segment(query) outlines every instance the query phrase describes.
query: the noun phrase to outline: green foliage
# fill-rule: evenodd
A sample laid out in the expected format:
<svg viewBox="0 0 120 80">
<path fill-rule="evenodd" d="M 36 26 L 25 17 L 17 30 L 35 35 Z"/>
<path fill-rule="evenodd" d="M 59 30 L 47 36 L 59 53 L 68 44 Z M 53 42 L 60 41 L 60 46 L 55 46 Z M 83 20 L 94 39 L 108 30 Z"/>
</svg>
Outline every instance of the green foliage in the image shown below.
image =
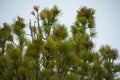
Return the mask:
<svg viewBox="0 0 120 80">
<path fill-rule="evenodd" d="M 64 25 L 56 25 L 54 29 L 53 30 L 53 35 L 56 39 L 61 40 L 65 39 L 68 35 L 67 30 Z"/>
<path fill-rule="evenodd" d="M 23 28 L 25 28 L 24 19 L 18 16 L 16 21 L 14 22 L 13 29 L 14 33 L 18 36 L 19 36 L 24 33 Z"/>
<path fill-rule="evenodd" d="M 110 46 L 106 45 L 107 46 L 103 46 L 100 48 L 100 52 L 103 57 L 103 58 L 108 59 L 114 60 L 117 59 L 118 55 L 118 51 L 115 49 L 111 49 Z"/>
<path fill-rule="evenodd" d="M 31 13 L 35 17 L 36 21 L 33 26 L 31 20 L 30 21 L 29 26 L 30 32 L 26 32 L 24 31 L 25 27 L 27 28 L 23 18 L 19 17 L 14 21 L 12 25 L 10 25 L 6 23 L 3 24 L 3 28 L 0 29 L 0 80 L 72 80 L 116 80 L 120 78 L 119 73 L 120 75 L 120 63 L 115 63 L 115 61 L 118 57 L 118 50 L 114 49 L 108 45 L 104 45 L 100 47 L 99 51 L 94 52 L 94 43 L 93 38 L 94 38 L 96 34 L 95 29 L 95 22 L 94 15 L 95 11 L 91 8 L 83 7 L 77 11 L 77 14 L 76 19 L 74 23 L 71 27 L 72 36 L 70 37 L 69 37 L 67 29 L 64 25 L 57 22 L 60 11 L 57 6 L 55 6 L 51 9 L 47 9 L 47 8 L 44 9 L 39 12 L 39 6 L 34 6 L 34 10 L 36 11 Z"/>
<path fill-rule="evenodd" d="M 4 27 L 0 29 L 0 47 L 2 50 L 1 49 L 0 53 L 4 54 L 6 50 L 4 49 L 8 48 L 6 46 L 8 41 L 9 42 L 13 41 L 13 37 L 11 32 L 11 28 L 10 25 L 9 25 L 6 23 L 4 23 L 3 26 Z"/>
</svg>

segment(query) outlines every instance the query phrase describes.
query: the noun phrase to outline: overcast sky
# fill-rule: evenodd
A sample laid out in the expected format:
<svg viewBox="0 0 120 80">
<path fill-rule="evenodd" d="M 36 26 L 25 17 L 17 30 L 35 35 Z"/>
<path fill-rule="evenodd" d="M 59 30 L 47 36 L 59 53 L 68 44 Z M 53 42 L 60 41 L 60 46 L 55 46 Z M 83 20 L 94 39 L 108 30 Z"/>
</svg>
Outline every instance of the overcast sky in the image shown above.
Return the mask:
<svg viewBox="0 0 120 80">
<path fill-rule="evenodd" d="M 46 7 L 51 8 L 55 5 L 57 5 L 62 12 L 62 14 L 59 18 L 60 23 L 62 23 L 66 25 L 69 31 L 70 29 L 70 27 L 73 23 L 75 21 L 76 11 L 83 6 L 86 6 L 95 9 L 96 13 L 95 12 L 96 28 L 97 35 L 95 39 L 95 43 L 97 48 L 103 44 L 109 44 L 113 48 L 117 48 L 119 51 L 119 56 L 120 54 L 120 20 L 120 0 L 0 0 L 0 25 L 1 27 L 4 22 L 11 23 L 12 23 L 14 18 L 16 18 L 18 15 L 24 18 L 27 25 L 29 20 L 29 19 L 33 19 L 32 15 L 30 14 L 33 9 L 34 4 L 35 5 L 39 5 L 41 10 Z"/>
</svg>

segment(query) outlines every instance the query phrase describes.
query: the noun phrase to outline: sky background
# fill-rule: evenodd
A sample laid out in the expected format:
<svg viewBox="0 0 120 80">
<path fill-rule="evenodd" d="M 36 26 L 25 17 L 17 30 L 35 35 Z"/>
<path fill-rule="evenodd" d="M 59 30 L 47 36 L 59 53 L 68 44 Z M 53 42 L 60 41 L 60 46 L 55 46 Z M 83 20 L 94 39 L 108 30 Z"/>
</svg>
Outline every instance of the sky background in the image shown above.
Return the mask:
<svg viewBox="0 0 120 80">
<path fill-rule="evenodd" d="M 96 11 L 95 15 L 96 25 L 96 29 L 97 35 L 95 39 L 95 43 L 96 49 L 100 48 L 98 47 L 104 44 L 108 44 L 113 48 L 114 48 L 118 49 L 119 53 L 119 59 L 118 61 L 120 62 L 120 27 L 120 0 L 0 0 L 0 27 L 2 27 L 4 22 L 11 23 L 9 24 L 13 23 L 13 19 L 17 17 L 18 16 L 22 17 L 26 20 L 25 21 L 27 25 L 29 21 L 29 19 L 34 19 L 32 15 L 31 14 L 32 9 L 33 11 L 33 7 L 34 5 L 38 5 L 40 6 L 40 10 L 44 9 L 45 7 L 50 8 L 51 8 L 55 5 L 57 5 L 62 12 L 62 16 L 61 14 L 59 18 L 60 23 L 65 24 L 70 32 L 70 26 L 74 23 L 76 14 L 76 11 L 80 9 L 82 6 L 86 6 L 90 8 L 92 8 Z"/>
</svg>

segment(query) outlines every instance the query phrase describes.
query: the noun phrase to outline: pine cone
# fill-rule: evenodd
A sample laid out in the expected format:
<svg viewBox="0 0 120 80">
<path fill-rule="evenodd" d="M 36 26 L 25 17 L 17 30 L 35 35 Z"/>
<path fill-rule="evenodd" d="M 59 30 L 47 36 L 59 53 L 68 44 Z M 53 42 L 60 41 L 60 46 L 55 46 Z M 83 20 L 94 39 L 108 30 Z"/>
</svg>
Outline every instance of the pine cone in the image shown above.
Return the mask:
<svg viewBox="0 0 120 80">
<path fill-rule="evenodd" d="M 35 12 L 33 11 L 30 13 L 33 15 L 35 15 Z"/>
<path fill-rule="evenodd" d="M 39 6 L 34 5 L 36 6 L 33 7 L 35 11 L 38 11 L 39 10 Z"/>
<path fill-rule="evenodd" d="M 90 48 L 93 47 L 93 42 L 92 41 L 88 41 L 85 43 L 86 47 L 86 48 Z"/>
</svg>

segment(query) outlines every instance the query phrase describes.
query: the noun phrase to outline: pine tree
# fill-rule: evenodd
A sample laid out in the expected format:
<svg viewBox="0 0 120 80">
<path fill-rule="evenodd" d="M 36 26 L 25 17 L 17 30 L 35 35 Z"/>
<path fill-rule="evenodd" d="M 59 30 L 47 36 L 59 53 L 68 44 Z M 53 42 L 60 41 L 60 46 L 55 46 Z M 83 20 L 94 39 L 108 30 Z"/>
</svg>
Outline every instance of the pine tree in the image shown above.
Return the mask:
<svg viewBox="0 0 120 80">
<path fill-rule="evenodd" d="M 100 47 L 99 51 L 94 51 L 95 43 L 94 45 L 93 37 L 94 39 L 96 35 L 95 26 L 95 20 L 94 16 L 95 12 L 92 8 L 83 7 L 77 11 L 76 19 L 74 23 L 71 27 L 71 31 L 72 35 L 68 35 L 68 31 L 66 26 L 64 24 L 60 24 L 58 21 L 58 17 L 61 13 L 61 12 L 56 5 L 54 7 L 50 9 L 46 8 L 40 11 L 38 6 L 34 6 L 33 9 L 35 10 L 31 12 L 31 13 L 35 19 L 35 21 L 30 20 L 29 25 L 28 27 L 25 23 L 24 19 L 18 16 L 12 24 L 10 25 L 6 23 L 3 24 L 3 28 L 0 29 L 0 80 L 72 80 L 116 80 L 120 78 L 120 76 L 116 75 L 120 73 L 120 63 L 115 63 L 115 61 L 118 57 L 118 52 L 116 49 L 112 48 L 108 45 L 104 45 Z M 27 27 L 29 30 L 27 33 L 25 30 Z"/>
</svg>

